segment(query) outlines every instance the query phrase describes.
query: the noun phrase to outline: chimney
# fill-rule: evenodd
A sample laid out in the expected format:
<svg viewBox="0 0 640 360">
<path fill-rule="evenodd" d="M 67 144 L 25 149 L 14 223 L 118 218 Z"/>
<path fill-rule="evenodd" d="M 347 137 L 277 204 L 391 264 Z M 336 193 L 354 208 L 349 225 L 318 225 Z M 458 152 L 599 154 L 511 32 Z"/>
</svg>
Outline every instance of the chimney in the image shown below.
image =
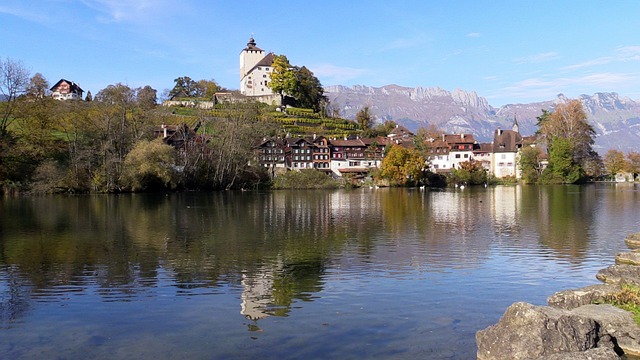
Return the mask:
<svg viewBox="0 0 640 360">
<path fill-rule="evenodd" d="M 464 134 L 462 133 L 460 134 L 461 140 L 464 140 Z"/>
</svg>

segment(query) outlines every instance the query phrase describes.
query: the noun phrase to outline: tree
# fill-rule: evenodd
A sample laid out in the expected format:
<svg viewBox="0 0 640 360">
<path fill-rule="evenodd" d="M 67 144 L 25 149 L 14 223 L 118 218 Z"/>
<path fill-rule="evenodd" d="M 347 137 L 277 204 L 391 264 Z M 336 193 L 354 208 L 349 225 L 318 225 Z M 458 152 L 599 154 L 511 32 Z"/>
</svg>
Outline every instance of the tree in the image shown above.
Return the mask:
<svg viewBox="0 0 640 360">
<path fill-rule="evenodd" d="M 321 110 L 323 103 L 328 100 L 324 94 L 324 90 L 320 82 L 309 69 L 304 66 L 300 68 L 294 68 L 294 72 L 296 79 L 296 84 L 291 94 L 298 102 L 299 106 L 303 107 L 310 108 L 317 112 Z"/>
<path fill-rule="evenodd" d="M 198 98 L 213 99 L 214 94 L 220 90 L 220 86 L 213 80 L 199 80 L 195 85 L 193 96 Z"/>
<path fill-rule="evenodd" d="M 370 109 L 367 105 L 357 112 L 356 116 L 356 121 L 362 130 L 367 130 L 371 128 L 373 124 L 373 118 L 371 114 Z"/>
<path fill-rule="evenodd" d="M 140 107 L 145 110 L 153 109 L 157 103 L 157 91 L 148 85 L 144 87 L 136 89 L 136 96 L 137 102 Z"/>
<path fill-rule="evenodd" d="M 585 174 L 580 164 L 577 163 L 574 157 L 575 147 L 571 139 L 565 138 L 554 138 L 551 142 L 552 144 L 549 153 L 549 164 L 542 174 L 541 179 L 542 183 L 566 183 L 570 184 L 577 183 L 584 180 Z"/>
<path fill-rule="evenodd" d="M 541 150 L 537 147 L 533 147 L 527 146 L 522 149 L 520 153 L 519 162 L 519 166 L 521 170 L 522 174 L 522 178 L 525 183 L 536 183 L 539 178 L 541 173 L 540 166 L 540 160 L 542 155 Z"/>
<path fill-rule="evenodd" d="M 423 180 L 425 161 L 415 149 L 409 149 L 401 146 L 393 145 L 383 160 L 381 166 L 381 177 L 390 181 L 392 185 L 403 186 L 420 183 Z"/>
<path fill-rule="evenodd" d="M 172 90 L 168 93 L 168 98 L 179 97 L 193 97 L 196 92 L 196 82 L 187 76 L 175 78 L 174 81 L 175 84 Z"/>
<path fill-rule="evenodd" d="M 0 97 L 2 97 L 2 112 L 0 115 L 0 142 L 2 142 L 2 138 L 6 135 L 9 127 L 13 120 L 13 113 L 15 109 L 18 96 L 24 93 L 29 85 L 30 81 L 29 72 L 25 67 L 22 62 L 8 58 L 4 60 L 0 59 Z M 0 151 L 2 145 L 0 143 Z"/>
<path fill-rule="evenodd" d="M 85 101 L 89 102 L 93 101 L 93 99 L 91 91 L 88 91 L 86 97 L 85 96 Z"/>
<path fill-rule="evenodd" d="M 176 174 L 173 166 L 175 165 L 175 150 L 172 146 L 166 145 L 160 138 L 153 141 L 142 140 L 136 143 L 135 147 L 128 153 L 124 161 L 122 176 L 122 183 L 125 187 L 135 191 L 171 189 L 175 187 L 177 183 Z"/>
<path fill-rule="evenodd" d="M 487 182 L 487 172 L 480 162 L 472 160 L 471 160 L 460 163 L 460 167 L 456 169 L 452 169 L 451 176 L 451 180 L 456 183 L 460 183 L 470 185 L 477 185 L 482 184 Z"/>
<path fill-rule="evenodd" d="M 605 168 L 608 174 L 610 174 L 613 178 L 617 174 L 624 171 L 628 168 L 628 165 L 623 152 L 614 149 L 610 149 L 604 156 L 603 160 Z"/>
<path fill-rule="evenodd" d="M 627 154 L 628 167 L 628 171 L 632 173 L 634 177 L 640 174 L 640 153 L 638 152 L 632 151 Z"/>
<path fill-rule="evenodd" d="M 586 160 L 598 155 L 593 151 L 592 147 L 596 133 L 592 126 L 587 121 L 587 117 L 584 111 L 582 104 L 579 100 L 571 100 L 571 101 L 557 105 L 553 112 L 543 111 L 542 116 L 538 117 L 538 135 L 540 135 L 541 140 L 545 142 L 549 148 L 553 145 L 554 139 L 570 139 L 573 145 L 573 157 L 577 164 L 583 165 Z"/>
<path fill-rule="evenodd" d="M 28 97 L 33 98 L 41 99 L 48 95 L 49 88 L 49 84 L 42 74 L 36 73 L 31 79 L 28 87 L 26 93 Z"/>
<path fill-rule="evenodd" d="M 296 77 L 291 65 L 285 55 L 275 55 L 272 66 L 273 70 L 271 74 L 271 80 L 267 86 L 282 97 L 286 94 L 292 94 L 296 88 Z"/>
</svg>

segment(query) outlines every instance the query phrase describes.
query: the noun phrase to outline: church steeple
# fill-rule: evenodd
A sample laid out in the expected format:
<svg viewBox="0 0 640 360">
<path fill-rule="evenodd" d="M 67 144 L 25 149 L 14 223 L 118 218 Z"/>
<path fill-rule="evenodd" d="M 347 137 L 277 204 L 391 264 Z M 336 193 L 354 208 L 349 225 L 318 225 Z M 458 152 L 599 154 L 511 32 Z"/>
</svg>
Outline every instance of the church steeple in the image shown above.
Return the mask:
<svg viewBox="0 0 640 360">
<path fill-rule="evenodd" d="M 515 132 L 519 133 L 519 126 L 518 124 L 516 115 L 514 113 L 514 123 L 512 129 Z"/>
</svg>

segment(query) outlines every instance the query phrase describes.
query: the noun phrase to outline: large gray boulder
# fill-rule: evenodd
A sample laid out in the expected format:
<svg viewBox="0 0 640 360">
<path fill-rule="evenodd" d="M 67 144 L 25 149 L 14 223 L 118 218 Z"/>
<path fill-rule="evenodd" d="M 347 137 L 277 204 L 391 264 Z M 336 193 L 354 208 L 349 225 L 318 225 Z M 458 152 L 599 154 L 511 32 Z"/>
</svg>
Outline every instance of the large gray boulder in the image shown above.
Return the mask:
<svg viewBox="0 0 640 360">
<path fill-rule="evenodd" d="M 618 356 L 614 350 L 607 348 L 595 348 L 582 352 L 560 353 L 541 357 L 535 360 L 619 360 L 621 356 Z"/>
<path fill-rule="evenodd" d="M 610 284 L 627 284 L 631 285 L 640 286 L 640 267 L 638 266 L 623 264 L 619 265 L 612 265 L 606 268 L 601 270 L 596 274 L 596 278 L 601 281 Z"/>
<path fill-rule="evenodd" d="M 605 296 L 613 294 L 620 290 L 620 286 L 616 284 L 598 284 L 577 289 L 561 291 L 554 294 L 547 299 L 548 305 L 557 308 L 569 310 L 585 305 L 591 304 L 604 298 Z"/>
<path fill-rule="evenodd" d="M 582 352 L 596 347 L 598 340 L 598 326 L 594 320 L 587 317 L 572 314 L 570 311 L 548 307 L 541 307 L 522 302 L 518 302 L 511 305 L 497 324 L 480 331 L 475 335 L 478 347 L 477 358 L 481 360 L 502 359 L 534 359 L 560 353 Z"/>
<path fill-rule="evenodd" d="M 625 355 L 640 356 L 640 329 L 633 319 L 629 312 L 611 305 L 605 304 L 600 305 L 586 305 L 575 309 L 571 312 L 577 316 L 582 316 L 592 319 L 598 324 L 599 330 L 599 347 L 612 347 L 619 348 Z"/>
</svg>

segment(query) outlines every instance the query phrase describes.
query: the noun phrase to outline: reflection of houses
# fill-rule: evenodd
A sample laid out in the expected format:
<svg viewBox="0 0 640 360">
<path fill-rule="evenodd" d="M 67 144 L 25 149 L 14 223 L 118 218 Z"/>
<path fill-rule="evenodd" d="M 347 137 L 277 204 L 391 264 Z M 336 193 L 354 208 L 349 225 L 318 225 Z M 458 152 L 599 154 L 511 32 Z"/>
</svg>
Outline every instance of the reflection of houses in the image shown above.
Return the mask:
<svg viewBox="0 0 640 360">
<path fill-rule="evenodd" d="M 241 314 L 251 320 L 257 320 L 268 317 L 270 315 L 268 311 L 274 302 L 272 294 L 273 290 L 273 276 L 271 271 L 267 270 L 249 277 L 243 273 L 241 284 L 243 289 L 241 297 Z"/>
<path fill-rule="evenodd" d="M 84 92 L 79 85 L 71 81 L 61 79 L 51 88 L 52 94 L 53 99 L 60 100 L 81 100 Z"/>
</svg>

